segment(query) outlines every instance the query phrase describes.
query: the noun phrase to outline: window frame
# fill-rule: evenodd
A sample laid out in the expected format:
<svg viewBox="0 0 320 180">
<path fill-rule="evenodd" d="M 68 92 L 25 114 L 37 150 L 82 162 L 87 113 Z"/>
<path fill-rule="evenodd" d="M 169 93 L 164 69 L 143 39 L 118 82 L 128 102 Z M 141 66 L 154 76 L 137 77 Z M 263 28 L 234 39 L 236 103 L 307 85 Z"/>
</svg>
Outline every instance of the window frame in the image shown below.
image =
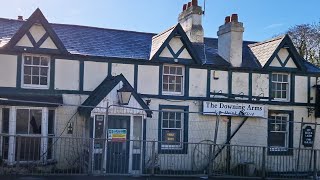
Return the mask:
<svg viewBox="0 0 320 180">
<path fill-rule="evenodd" d="M 163 96 L 164 95 L 172 95 L 183 96 L 185 91 L 185 67 L 183 65 L 163 64 L 162 69 L 161 79 L 162 79 L 161 85 L 160 89 L 161 88 Z M 165 74 L 164 71 L 165 66 L 168 66 L 170 70 L 170 67 L 180 67 L 182 71 L 182 75 L 178 75 L 176 74 L 173 76 L 177 77 L 178 76 L 182 77 L 181 84 L 181 92 L 165 91 L 163 87 L 164 83 L 164 75 L 172 76 L 174 75 L 172 74 Z"/>
<path fill-rule="evenodd" d="M 268 135 L 267 143 L 268 149 L 268 155 L 293 155 L 293 128 L 294 124 L 293 121 L 293 111 L 281 110 L 269 110 L 268 115 L 268 129 L 267 127 Z M 278 116 L 287 117 L 287 121 L 286 125 L 287 131 L 286 143 L 286 147 L 274 146 L 270 146 L 271 141 L 270 136 L 271 132 L 272 134 L 272 128 L 271 130 L 273 119 L 270 119 L 270 116 Z"/>
<path fill-rule="evenodd" d="M 271 87 L 270 93 L 271 93 L 270 95 L 273 99 L 273 101 L 281 101 L 288 102 L 290 101 L 291 89 L 291 80 L 290 75 L 289 73 L 277 72 L 273 72 L 275 73 L 271 73 L 270 82 L 271 82 L 270 89 Z M 276 92 L 278 91 L 273 89 L 273 85 L 274 83 L 277 84 L 285 84 L 287 85 L 286 98 L 281 98 L 273 97 L 273 95 L 272 95 L 275 90 Z M 276 76 L 283 75 L 281 76 L 286 75 L 287 77 L 287 82 L 274 81 L 273 79 L 273 75 L 278 75 Z"/>
<path fill-rule="evenodd" d="M 187 145 L 188 139 L 188 121 L 189 116 L 187 112 L 189 111 L 189 107 L 187 106 L 166 105 L 159 105 L 159 114 L 158 119 L 159 117 L 158 124 L 158 141 L 160 141 L 158 144 L 158 153 L 161 154 L 187 154 L 188 148 L 188 143 Z M 163 128 L 162 130 L 162 125 L 163 117 L 162 119 L 163 114 L 162 113 L 163 111 L 168 112 L 175 112 L 182 113 L 183 122 L 181 122 L 181 135 L 180 137 L 182 146 L 178 145 L 177 146 L 173 145 L 174 146 L 168 145 L 162 145 L 161 140 L 162 142 L 162 134 Z"/>
<path fill-rule="evenodd" d="M 21 86 L 22 88 L 31 89 L 49 89 L 50 83 L 51 59 L 52 58 L 48 55 L 36 54 L 22 54 L 21 71 Z M 47 57 L 48 59 L 48 64 L 47 81 L 47 85 L 43 85 L 37 84 L 39 85 L 33 84 L 25 84 L 24 79 L 24 74 L 25 60 L 25 56 L 31 56 L 33 58 L 34 56 L 38 57 L 37 56 L 41 58 L 42 57 Z M 40 74 L 39 76 L 39 84 L 40 82 Z M 39 65 L 38 67 L 44 67 L 40 65 Z M 33 66 L 38 66 L 36 65 L 30 65 Z M 40 73 L 40 68 L 39 70 L 39 75 Z"/>
</svg>

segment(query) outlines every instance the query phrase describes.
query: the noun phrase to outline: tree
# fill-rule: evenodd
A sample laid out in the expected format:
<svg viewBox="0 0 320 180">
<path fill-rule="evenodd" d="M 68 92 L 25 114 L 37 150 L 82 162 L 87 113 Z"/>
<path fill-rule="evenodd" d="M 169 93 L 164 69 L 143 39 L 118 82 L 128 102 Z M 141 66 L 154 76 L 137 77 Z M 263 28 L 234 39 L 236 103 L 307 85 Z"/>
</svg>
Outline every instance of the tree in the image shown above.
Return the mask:
<svg viewBox="0 0 320 180">
<path fill-rule="evenodd" d="M 320 66 L 320 20 L 318 23 L 310 24 L 306 24 L 296 25 L 290 28 L 287 32 L 291 38 L 300 55 L 305 59 L 310 62 L 318 66 Z"/>
</svg>

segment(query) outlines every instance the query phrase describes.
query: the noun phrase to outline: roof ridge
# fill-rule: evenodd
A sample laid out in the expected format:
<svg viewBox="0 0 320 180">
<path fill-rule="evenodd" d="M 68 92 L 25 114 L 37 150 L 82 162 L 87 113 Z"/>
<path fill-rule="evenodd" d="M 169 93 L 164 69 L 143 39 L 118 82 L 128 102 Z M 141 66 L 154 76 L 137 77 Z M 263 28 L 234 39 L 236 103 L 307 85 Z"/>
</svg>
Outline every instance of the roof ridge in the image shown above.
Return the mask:
<svg viewBox="0 0 320 180">
<path fill-rule="evenodd" d="M 286 35 L 280 35 L 282 36 L 278 36 L 274 38 L 268 39 L 264 41 L 255 43 L 254 44 L 250 44 L 248 45 L 250 48 L 262 45 L 263 44 L 269 43 L 277 40 L 283 39 L 285 36 Z"/>
</svg>

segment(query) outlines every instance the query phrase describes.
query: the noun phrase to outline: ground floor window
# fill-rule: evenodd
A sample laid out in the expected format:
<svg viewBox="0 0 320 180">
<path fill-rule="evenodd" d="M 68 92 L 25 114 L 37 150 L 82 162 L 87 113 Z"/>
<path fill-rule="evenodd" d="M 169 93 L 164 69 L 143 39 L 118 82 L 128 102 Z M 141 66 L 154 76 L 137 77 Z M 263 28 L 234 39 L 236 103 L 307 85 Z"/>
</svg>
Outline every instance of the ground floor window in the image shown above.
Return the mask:
<svg viewBox="0 0 320 180">
<path fill-rule="evenodd" d="M 46 160 L 53 159 L 53 149 L 52 144 L 54 140 L 54 127 L 55 111 L 47 108 L 23 107 L 6 107 L 1 109 L 2 113 L 1 114 L 0 122 L 1 126 L 1 132 L 4 136 L 1 136 L 1 148 L 2 159 L 7 160 L 10 164 L 18 160 L 21 161 L 40 161 Z"/>
<path fill-rule="evenodd" d="M 290 155 L 292 151 L 292 147 L 293 137 L 293 120 L 292 122 L 293 115 L 292 117 L 293 112 L 291 111 L 287 111 L 276 110 L 272 111 L 269 111 L 268 118 L 268 140 L 269 154 L 272 154 L 277 155 L 275 154 L 284 155 Z"/>
<path fill-rule="evenodd" d="M 184 142 L 188 142 L 188 115 L 186 112 L 188 111 L 188 107 L 184 106 L 161 105 L 160 105 L 159 120 L 159 141 L 161 141 L 161 143 L 159 143 L 159 149 L 160 153 L 186 153 L 187 149 L 187 144 Z"/>
</svg>

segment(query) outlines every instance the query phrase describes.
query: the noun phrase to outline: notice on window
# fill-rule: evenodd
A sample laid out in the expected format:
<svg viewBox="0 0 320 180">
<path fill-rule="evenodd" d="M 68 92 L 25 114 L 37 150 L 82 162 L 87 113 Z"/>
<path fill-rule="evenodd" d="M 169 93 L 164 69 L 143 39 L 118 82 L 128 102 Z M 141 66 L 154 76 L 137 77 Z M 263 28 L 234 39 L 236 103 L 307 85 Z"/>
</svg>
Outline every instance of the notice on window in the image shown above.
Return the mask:
<svg viewBox="0 0 320 180">
<path fill-rule="evenodd" d="M 258 117 L 265 117 L 265 109 L 263 105 L 252 104 L 240 103 L 236 103 L 218 102 L 214 102 L 204 101 L 203 104 L 203 114 L 208 115 L 218 115 L 231 116 Z"/>
<path fill-rule="evenodd" d="M 108 129 L 108 140 L 111 140 L 113 142 L 122 142 L 126 141 L 127 131 L 127 129 Z"/>
</svg>

